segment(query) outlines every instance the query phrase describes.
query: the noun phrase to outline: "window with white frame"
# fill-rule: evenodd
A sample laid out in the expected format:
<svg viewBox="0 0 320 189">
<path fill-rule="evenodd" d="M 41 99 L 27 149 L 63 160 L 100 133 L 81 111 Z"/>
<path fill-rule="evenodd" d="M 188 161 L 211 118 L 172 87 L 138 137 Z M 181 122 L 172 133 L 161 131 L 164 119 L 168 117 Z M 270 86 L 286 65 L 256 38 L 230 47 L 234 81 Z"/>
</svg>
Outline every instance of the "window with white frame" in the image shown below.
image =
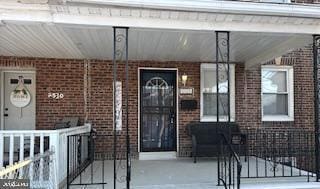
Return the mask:
<svg viewBox="0 0 320 189">
<path fill-rule="evenodd" d="M 201 84 L 200 88 L 201 92 L 201 104 L 200 102 L 201 110 L 201 116 L 200 120 L 204 122 L 213 122 L 217 121 L 217 88 L 216 83 L 217 85 L 216 78 L 216 64 L 201 64 Z M 219 106 L 219 121 L 228 121 L 228 85 L 227 64 L 219 64 L 219 83 L 218 88 L 219 94 L 219 98 L 218 102 Z M 235 120 L 235 74 L 234 65 L 230 63 L 230 70 L 229 74 L 230 84 L 230 120 L 233 121 Z"/>
<path fill-rule="evenodd" d="M 263 66 L 261 72 L 261 81 L 262 103 L 262 121 L 294 121 L 294 99 L 293 94 L 294 96 L 293 89 L 293 70 L 292 66 Z"/>
</svg>

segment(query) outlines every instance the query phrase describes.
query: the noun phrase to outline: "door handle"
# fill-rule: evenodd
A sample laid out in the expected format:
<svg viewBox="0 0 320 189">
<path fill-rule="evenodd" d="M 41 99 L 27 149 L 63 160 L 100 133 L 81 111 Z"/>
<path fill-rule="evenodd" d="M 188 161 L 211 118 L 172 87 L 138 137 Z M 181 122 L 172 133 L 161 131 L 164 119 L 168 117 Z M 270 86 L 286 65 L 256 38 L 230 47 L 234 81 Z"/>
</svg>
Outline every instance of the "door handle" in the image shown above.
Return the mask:
<svg viewBox="0 0 320 189">
<path fill-rule="evenodd" d="M 8 114 L 4 114 L 4 117 L 8 117 Z"/>
<path fill-rule="evenodd" d="M 170 119 L 170 124 L 173 124 L 174 122 L 174 118 L 172 116 Z"/>
<path fill-rule="evenodd" d="M 169 114 L 170 120 L 170 124 L 174 124 L 175 119 L 175 115 L 172 110 L 171 112 L 170 110 L 170 116 Z"/>
</svg>

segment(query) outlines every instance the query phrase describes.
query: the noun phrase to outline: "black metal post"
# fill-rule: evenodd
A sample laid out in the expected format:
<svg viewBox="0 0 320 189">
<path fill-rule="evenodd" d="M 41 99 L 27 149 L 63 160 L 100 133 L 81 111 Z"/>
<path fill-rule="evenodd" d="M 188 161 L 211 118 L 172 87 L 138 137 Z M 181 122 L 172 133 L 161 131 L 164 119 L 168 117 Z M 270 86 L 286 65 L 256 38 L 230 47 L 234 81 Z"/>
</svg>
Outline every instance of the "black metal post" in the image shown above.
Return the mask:
<svg viewBox="0 0 320 189">
<path fill-rule="evenodd" d="M 70 156 L 69 152 L 70 148 L 69 147 L 69 135 L 67 138 L 67 189 L 69 189 L 70 188 L 69 183 L 70 185 L 69 181 L 70 183 L 70 169 L 69 166 L 70 168 L 69 161 Z"/>
<path fill-rule="evenodd" d="M 231 106 L 230 105 L 230 72 L 229 55 L 229 50 L 230 46 L 229 39 L 229 32 L 227 32 L 225 33 L 226 37 L 226 54 L 222 55 L 227 59 L 225 60 L 227 64 L 227 97 L 228 110 L 227 113 L 227 120 L 229 124 L 231 120 L 230 110 Z M 233 174 L 233 179 L 234 177 L 234 169 L 232 173 L 231 172 L 231 163 L 230 161 L 229 163 L 229 175 L 230 185 L 231 183 L 231 174 Z M 229 126 L 229 133 L 231 133 L 231 129 Z M 232 142 L 232 133 L 230 138 L 231 140 L 231 144 Z M 230 160 L 231 161 L 232 158 L 230 154 Z"/>
<path fill-rule="evenodd" d="M 240 185 L 241 179 L 240 181 L 241 177 L 238 175 L 241 175 L 242 166 L 239 164 L 237 164 L 237 189 L 240 189 Z"/>
<path fill-rule="evenodd" d="M 220 173 L 220 164 L 221 152 L 222 148 L 221 150 L 222 146 L 222 140 L 220 140 L 220 144 L 218 152 L 218 161 L 217 170 L 218 186 L 221 186 L 220 177 L 221 176 Z"/>
<path fill-rule="evenodd" d="M 228 108 L 226 112 L 223 108 L 223 112 L 227 114 L 227 122 L 231 122 L 231 110 L 230 95 L 231 97 L 230 90 L 230 32 L 226 31 L 216 31 L 216 75 L 217 99 L 216 97 L 217 105 L 217 122 L 221 121 L 220 120 L 219 111 L 220 113 L 219 107 L 219 103 L 222 103 L 223 101 L 219 102 L 219 98 L 220 92 L 219 87 L 220 77 L 219 73 L 221 68 L 221 71 L 225 71 L 227 79 L 227 104 Z"/>
<path fill-rule="evenodd" d="M 316 181 L 319 182 L 320 178 L 320 171 L 319 152 L 319 84 L 318 71 L 320 62 L 319 61 L 320 41 L 320 35 L 314 35 L 313 38 L 313 61 L 314 67 L 313 65 L 314 75 L 314 113 L 315 133 L 315 147 L 316 167 Z"/>
<path fill-rule="evenodd" d="M 128 33 L 129 27 L 114 27 L 113 30 L 114 37 L 113 62 L 113 88 L 114 86 L 113 94 L 114 102 L 113 100 L 114 112 L 114 126 L 113 130 L 114 140 L 113 149 L 114 157 L 114 189 L 118 188 L 117 187 L 117 181 L 122 182 L 122 178 L 125 178 L 126 186 L 126 189 L 130 189 L 131 171 L 130 147 L 129 124 L 129 73 L 128 50 Z M 126 166 L 121 166 L 117 165 L 117 157 L 118 159 L 117 152 L 118 152 L 117 147 L 117 139 L 118 129 L 116 123 L 117 110 L 116 109 L 116 97 L 117 93 L 116 89 L 117 75 L 117 69 L 118 63 L 122 62 L 126 63 L 125 64 L 125 96 L 124 94 L 125 100 L 125 121 L 124 121 L 126 129 L 125 131 L 126 137 L 126 143 L 125 147 L 126 151 L 125 158 L 126 156 Z M 117 167 L 123 167 L 123 169 L 126 169 L 126 176 L 118 179 L 117 176 Z M 121 161 L 118 163 L 121 164 Z"/>
<path fill-rule="evenodd" d="M 227 88 L 228 92 L 228 121 L 230 124 L 231 120 L 231 113 L 229 112 L 231 112 L 230 108 L 231 110 L 230 98 L 231 94 L 230 96 L 230 34 L 229 32 L 225 33 L 227 34 L 227 56 L 226 54 L 227 61 L 226 59 L 227 63 L 227 80 L 228 90 Z"/>
<path fill-rule="evenodd" d="M 127 184 L 127 189 L 130 189 L 131 171 L 131 164 L 130 149 L 130 145 L 129 126 L 129 105 L 128 101 L 129 97 L 129 72 L 128 53 L 128 28 L 125 28 L 126 32 L 126 64 L 125 68 L 126 72 L 126 147 L 127 152 L 126 154 L 127 162 L 126 167 L 127 165 L 127 174 L 126 176 L 127 180 L 126 186 Z"/>
<path fill-rule="evenodd" d="M 116 37 L 117 28 L 113 28 L 113 38 L 114 36 L 113 43 L 113 83 L 113 111 L 114 109 L 113 116 L 113 155 L 114 165 L 113 169 L 114 173 L 114 178 L 113 182 L 114 186 L 114 189 L 116 189 L 117 175 L 116 165 L 117 161 L 117 156 L 116 158 L 117 152 L 117 145 L 116 147 L 117 140 L 116 121 L 116 113 L 117 115 L 116 108 L 116 100 L 115 102 L 116 94 L 116 89 L 117 71 L 117 59 L 116 61 L 117 55 L 116 57 L 117 52 L 116 47 L 117 49 L 116 40 L 117 40 Z"/>
<path fill-rule="evenodd" d="M 216 38 L 216 106 L 217 112 L 216 116 L 217 118 L 216 122 L 220 122 L 220 115 L 219 103 L 223 104 L 223 101 L 219 98 L 220 96 L 219 84 L 220 82 L 220 71 L 225 71 L 227 76 L 227 97 L 228 103 L 227 101 L 228 108 L 227 112 L 224 110 L 224 106 L 222 106 L 223 113 L 227 113 L 227 117 L 228 115 L 227 121 L 230 122 L 230 117 L 231 119 L 230 112 L 231 107 L 230 104 L 230 63 L 229 52 L 230 48 L 229 37 L 229 32 L 227 31 L 217 31 L 215 32 Z M 228 172 L 229 184 L 231 185 L 232 180 L 231 165 L 231 157 L 229 157 L 229 163 Z M 220 168 L 221 170 L 220 161 L 223 160 L 219 158 L 218 161 L 218 178 L 223 177 L 223 175 L 220 175 Z M 221 185 L 220 179 L 218 179 L 218 185 Z M 226 169 L 224 173 L 226 177 L 227 172 Z M 223 145 L 222 142 L 221 145 Z"/>
<path fill-rule="evenodd" d="M 217 120 L 215 121 L 219 122 L 219 32 L 216 32 L 216 105 L 217 117 L 216 115 Z"/>
</svg>

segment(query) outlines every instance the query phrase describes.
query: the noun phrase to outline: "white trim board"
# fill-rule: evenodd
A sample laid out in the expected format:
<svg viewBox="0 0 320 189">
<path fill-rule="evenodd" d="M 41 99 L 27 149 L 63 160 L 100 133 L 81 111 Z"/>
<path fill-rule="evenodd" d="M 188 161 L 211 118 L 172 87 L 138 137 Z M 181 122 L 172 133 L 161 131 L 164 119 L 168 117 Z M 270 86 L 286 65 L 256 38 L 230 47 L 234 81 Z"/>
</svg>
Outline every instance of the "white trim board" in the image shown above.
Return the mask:
<svg viewBox="0 0 320 189">
<path fill-rule="evenodd" d="M 213 115 L 214 116 L 203 116 L 203 91 L 202 93 L 204 86 L 204 73 L 202 73 L 206 70 L 210 70 L 215 72 L 217 65 L 218 64 L 208 63 L 201 63 L 200 68 L 200 121 L 203 122 L 216 122 L 217 120 L 217 116 Z M 235 121 L 235 74 L 235 64 L 230 64 L 230 119 L 231 121 Z M 228 116 L 219 116 L 221 122 L 226 122 L 228 121 Z"/>
<path fill-rule="evenodd" d="M 173 151 L 169 152 L 140 152 L 139 155 L 139 160 L 164 160 L 177 159 L 177 152 Z"/>
<path fill-rule="evenodd" d="M 119 1 L 110 1 L 106 3 L 107 7 L 97 7 L 68 5 L 29 5 L 13 3 L 9 3 L 0 5 L 0 11 L 5 13 L 0 15 L 0 23 L 4 25 L 12 23 L 19 24 L 43 24 L 54 25 L 54 24 L 91 26 L 96 27 L 117 26 L 137 28 L 144 28 L 203 31 L 237 31 L 287 33 L 310 34 L 320 34 L 320 6 L 308 6 L 293 4 L 258 3 L 231 1 L 212 1 L 208 2 L 192 1 L 187 2 L 175 0 L 175 4 L 170 1 L 164 1 L 155 3 L 149 0 L 145 1 L 136 1 L 137 6 L 130 6 L 130 1 L 120 3 Z M 104 3 L 100 0 L 90 1 L 96 4 Z M 119 2 L 123 7 L 115 7 L 111 5 L 116 5 Z M 88 0 L 83 0 L 83 2 L 89 2 Z M 149 2 L 150 6 L 146 6 Z M 278 20 L 274 23 L 274 19 Z"/>
<path fill-rule="evenodd" d="M 67 2 L 80 3 L 86 3 L 98 5 L 103 5 L 129 7 L 142 7 L 146 9 L 160 9 L 171 10 L 188 11 L 211 12 L 239 13 L 253 14 L 264 15 L 295 16 L 308 17 L 313 17 L 320 16 L 320 6 L 313 4 L 305 4 L 283 3 L 259 2 L 248 2 L 221 0 L 217 1 L 207 0 L 183 0 L 185 1 L 177 0 L 156 0 L 158 1 L 150 0 L 109 0 L 66 0 Z"/>
<path fill-rule="evenodd" d="M 179 103 L 179 97 L 178 93 L 179 87 L 179 73 L 178 68 L 166 68 L 148 67 L 138 67 L 138 109 L 138 133 L 137 138 L 138 142 L 138 146 L 139 160 L 140 158 L 140 153 L 145 153 L 149 155 L 152 153 L 159 153 L 158 156 L 160 153 L 160 156 L 164 154 L 162 153 L 170 153 L 168 152 L 141 152 L 140 149 L 140 107 L 140 71 L 143 70 L 167 70 L 176 71 L 176 147 L 175 156 L 178 154 L 179 150 Z M 170 157 L 172 155 L 171 153 Z"/>
<path fill-rule="evenodd" d="M 95 15 L 91 16 L 85 15 L 74 15 L 54 13 L 54 18 L 49 21 L 55 24 L 70 25 L 81 25 L 103 27 L 110 26 L 108 27 L 116 26 L 120 27 L 143 28 L 156 29 L 179 30 L 204 31 L 230 31 L 253 32 L 285 33 L 304 34 L 320 34 L 320 25 L 308 25 L 303 23 L 299 25 L 295 24 L 285 23 L 281 24 L 277 23 L 271 23 L 249 22 L 242 21 L 234 22 L 228 22 L 222 21 L 222 22 L 206 20 L 202 21 L 196 20 L 191 20 L 163 19 L 148 18 L 132 17 L 123 17 L 119 16 L 109 17 L 102 15 Z M 308 19 L 316 21 L 311 21 L 317 23 L 316 19 Z M 256 16 L 253 16 L 253 21 Z M 23 17 L 21 21 L 25 20 Z"/>
<path fill-rule="evenodd" d="M 286 83 L 288 99 L 288 115 L 264 115 L 263 110 L 263 94 L 264 94 L 262 90 L 263 83 L 262 74 L 261 75 L 261 102 L 261 113 L 262 121 L 294 121 L 294 71 L 293 66 L 273 65 L 265 65 L 261 66 L 261 74 L 263 70 L 272 71 L 282 71 L 286 72 Z"/>
</svg>

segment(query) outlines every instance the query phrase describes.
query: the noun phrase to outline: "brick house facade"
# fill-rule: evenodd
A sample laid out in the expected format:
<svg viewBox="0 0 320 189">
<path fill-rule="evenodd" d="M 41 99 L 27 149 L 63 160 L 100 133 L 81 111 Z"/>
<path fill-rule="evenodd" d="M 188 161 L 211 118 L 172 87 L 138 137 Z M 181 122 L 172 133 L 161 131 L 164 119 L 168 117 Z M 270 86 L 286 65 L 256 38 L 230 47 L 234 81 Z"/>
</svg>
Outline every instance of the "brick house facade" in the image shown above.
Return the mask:
<svg viewBox="0 0 320 189">
<path fill-rule="evenodd" d="M 0 6 L 0 168 L 30 158 L 47 153 L 50 161 L 39 161 L 38 172 L 29 167 L 30 181 L 37 177 L 39 182 L 43 181 L 42 168 L 50 169 L 48 180 L 54 180 L 54 188 L 63 188 L 74 184 L 80 186 L 75 181 L 80 180 L 80 185 L 105 185 L 116 188 L 131 184 L 135 187 L 139 179 L 154 184 L 149 178 L 157 178 L 164 189 L 172 181 L 184 183 L 195 174 L 195 180 L 191 184 L 195 186 L 204 181 L 212 186 L 213 178 L 218 185 L 239 186 L 241 178 L 296 177 L 307 177 L 308 182 L 313 180 L 320 181 L 320 145 L 317 139 L 319 132 L 319 98 L 316 94 L 320 86 L 318 77 L 320 73 L 320 0 L 239 0 L 205 1 L 201 0 L 179 1 L 129 0 L 125 1 L 85 0 L 6 0 Z M 170 160 L 193 155 L 176 161 L 188 163 L 188 168 L 179 163 L 173 165 L 182 167 L 169 174 L 163 174 L 164 164 L 141 171 L 136 167 L 153 161 L 131 161 L 129 157 L 141 160 Z M 197 156 L 203 156 L 202 151 L 219 157 L 210 159 L 210 164 L 195 164 Z M 61 120 L 76 116 L 82 126 L 69 128 Z M 114 120 L 122 110 L 122 131 L 114 131 Z M 87 174 L 87 168 L 91 168 L 91 183 L 82 183 L 82 173 Z M 190 136 L 189 125 L 195 121 L 200 128 L 193 128 L 198 135 Z M 182 108 L 181 101 L 188 99 L 196 107 Z M 122 86 L 122 100 L 113 86 L 120 86 L 118 80 Z M 118 62 L 117 79 L 114 78 L 114 61 Z M 231 62 L 231 72 L 220 64 Z M 183 88 L 187 89 L 192 95 L 180 94 Z M 233 123 L 215 123 L 219 119 L 223 121 L 230 119 Z M 184 169 L 194 173 L 182 177 Z M 165 85 L 154 84 L 153 79 Z M 92 131 L 97 131 L 96 137 L 92 137 Z M 204 173 L 209 179 L 202 180 Z M 278 179 L 270 182 L 277 185 Z M 236 134 L 229 134 L 237 129 Z M 139 162 L 132 167 L 132 162 Z M 186 83 L 181 80 L 187 77 Z M 256 184 L 262 184 L 257 179 Z"/>
<path fill-rule="evenodd" d="M 54 129 L 54 124 L 66 116 L 76 116 L 80 118 L 82 124 L 86 118 L 99 133 L 111 137 L 98 143 L 107 148 L 108 152 L 112 153 L 112 122 L 113 116 L 112 61 L 104 60 L 60 59 L 10 57 L 0 56 L 0 67 L 16 69 L 34 69 L 36 72 L 36 129 Z M 261 122 L 261 67 L 256 67 L 246 70 L 243 64 L 236 64 L 235 75 L 235 101 L 236 121 L 242 129 L 251 128 L 279 129 L 290 128 L 300 128 L 310 130 L 314 130 L 313 116 L 313 105 L 314 101 L 313 84 L 313 79 L 312 52 L 311 48 L 297 50 L 282 57 L 281 65 L 292 65 L 294 69 L 294 121 L 290 122 Z M 177 68 L 180 79 L 182 73 L 188 74 L 187 86 L 194 87 L 194 99 L 200 102 L 200 62 L 165 62 L 143 61 L 130 61 L 129 66 L 129 120 L 132 152 L 137 155 L 138 149 L 138 67 L 165 68 Z M 191 151 L 191 139 L 188 135 L 187 124 L 192 121 L 200 121 L 200 103 L 198 103 L 198 108 L 193 111 L 184 111 L 179 109 L 179 156 L 189 156 Z M 54 91 L 61 92 L 65 95 L 63 99 L 57 100 L 48 98 L 48 93 Z M 118 80 L 124 81 L 124 65 L 120 63 L 118 73 L 120 77 Z M 122 132 L 120 138 L 121 144 L 125 144 L 125 137 Z M 274 64 L 273 60 L 267 64 Z M 179 86 L 183 86 L 182 85 L 179 79 Z"/>
</svg>

